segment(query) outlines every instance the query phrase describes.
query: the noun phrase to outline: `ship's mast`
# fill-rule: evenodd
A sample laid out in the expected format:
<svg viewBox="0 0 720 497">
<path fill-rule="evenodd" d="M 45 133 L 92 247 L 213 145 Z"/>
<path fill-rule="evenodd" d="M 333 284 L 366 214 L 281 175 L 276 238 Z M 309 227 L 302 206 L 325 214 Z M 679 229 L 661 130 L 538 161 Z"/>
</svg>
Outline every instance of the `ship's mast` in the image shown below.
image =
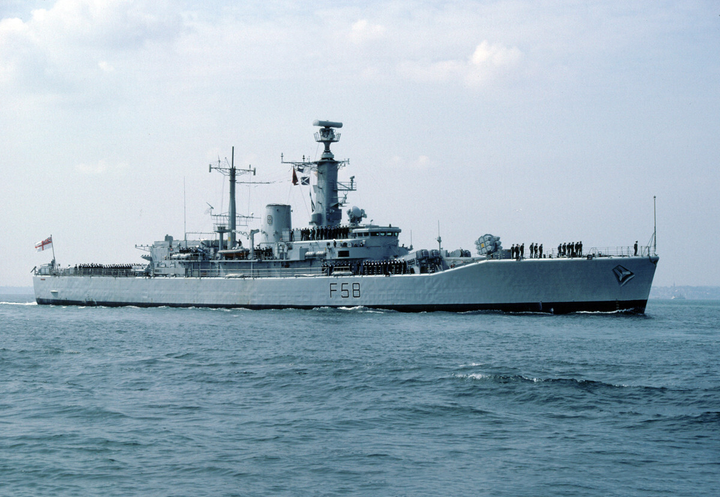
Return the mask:
<svg viewBox="0 0 720 497">
<path fill-rule="evenodd" d="M 234 164 L 234 147 L 233 145 L 231 155 L 231 165 L 229 173 L 229 231 L 229 242 L 230 248 L 234 247 L 236 243 L 236 197 L 235 193 L 236 187 L 236 170 Z"/>
<path fill-rule="evenodd" d="M 341 223 L 342 215 L 341 207 L 345 204 L 346 196 L 340 200 L 339 192 L 346 192 L 355 191 L 354 177 L 350 178 L 350 184 L 338 182 L 338 169 L 345 165 L 348 161 L 336 161 L 330 149 L 331 143 L 339 141 L 341 135 L 333 130 L 343 127 L 342 122 L 324 121 L 316 120 L 312 125 L 322 127 L 319 131 L 315 133 L 315 140 L 325 146 L 320 161 L 285 162 L 281 159 L 282 163 L 291 163 L 297 171 L 314 170 L 317 175 L 317 182 L 313 187 L 315 195 L 310 223 L 316 227 L 337 226 Z"/>
<path fill-rule="evenodd" d="M 334 156 L 330 149 L 330 144 L 339 140 L 340 134 L 336 134 L 333 128 L 341 128 L 343 123 L 327 121 L 315 121 L 313 125 L 323 127 L 315 135 L 315 140 L 325 146 L 321 158 L 317 163 L 317 183 L 314 188 L 315 192 L 315 208 L 311 217 L 311 224 L 318 226 L 335 226 L 340 224 L 342 214 L 338 200 L 337 181 L 338 162 L 334 160 Z"/>
<path fill-rule="evenodd" d="M 228 242 L 229 248 L 233 248 L 236 243 L 236 223 L 237 219 L 236 212 L 236 197 L 235 193 L 236 187 L 236 178 L 238 173 L 242 174 L 251 173 L 255 176 L 256 170 L 250 166 L 246 169 L 237 169 L 234 165 L 234 145 L 232 151 L 230 167 L 222 167 L 219 160 L 217 167 L 210 164 L 209 169 L 210 173 L 214 169 L 220 171 L 221 173 L 229 176 L 229 201 L 228 226 L 227 230 L 228 234 Z M 222 235 L 226 230 L 221 227 L 218 230 L 222 239 Z"/>
<path fill-rule="evenodd" d="M 654 222 L 653 243 L 653 255 L 657 255 L 656 246 L 657 242 L 656 235 L 657 230 L 656 215 L 656 196 L 653 197 L 654 205 Z"/>
</svg>

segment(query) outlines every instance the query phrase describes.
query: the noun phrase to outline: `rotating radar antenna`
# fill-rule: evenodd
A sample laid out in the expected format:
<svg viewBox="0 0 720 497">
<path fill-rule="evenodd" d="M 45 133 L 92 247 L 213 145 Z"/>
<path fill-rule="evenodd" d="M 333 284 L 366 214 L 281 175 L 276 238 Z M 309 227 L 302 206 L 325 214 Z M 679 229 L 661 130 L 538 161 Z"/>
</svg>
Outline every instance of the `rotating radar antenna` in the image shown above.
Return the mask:
<svg viewBox="0 0 720 497">
<path fill-rule="evenodd" d="M 319 131 L 314 134 L 316 141 L 324 144 L 324 151 L 322 155 L 322 159 L 333 159 L 334 157 L 330 150 L 330 144 L 339 141 L 341 135 L 338 133 L 336 134 L 333 128 L 342 128 L 343 124 L 341 122 L 337 122 L 320 120 L 315 120 L 313 125 L 322 127 Z"/>
</svg>

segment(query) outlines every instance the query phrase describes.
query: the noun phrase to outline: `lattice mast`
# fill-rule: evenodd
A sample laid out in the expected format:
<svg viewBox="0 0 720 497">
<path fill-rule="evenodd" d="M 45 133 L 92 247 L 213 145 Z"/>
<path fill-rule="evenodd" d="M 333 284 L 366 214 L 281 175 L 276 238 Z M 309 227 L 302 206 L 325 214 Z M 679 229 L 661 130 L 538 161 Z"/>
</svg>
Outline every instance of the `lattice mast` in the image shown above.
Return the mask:
<svg viewBox="0 0 720 497">
<path fill-rule="evenodd" d="M 217 166 L 209 165 L 209 171 L 218 170 L 223 174 L 229 176 L 229 201 L 228 224 L 227 231 L 223 227 L 216 229 L 221 236 L 226 231 L 228 232 L 228 242 L 229 248 L 233 248 L 236 243 L 237 216 L 236 211 L 236 180 L 237 174 L 243 174 L 252 173 L 254 176 L 256 172 L 255 168 L 248 167 L 247 169 L 237 169 L 234 165 L 234 145 L 232 148 L 230 167 L 223 167 L 219 160 Z"/>
</svg>

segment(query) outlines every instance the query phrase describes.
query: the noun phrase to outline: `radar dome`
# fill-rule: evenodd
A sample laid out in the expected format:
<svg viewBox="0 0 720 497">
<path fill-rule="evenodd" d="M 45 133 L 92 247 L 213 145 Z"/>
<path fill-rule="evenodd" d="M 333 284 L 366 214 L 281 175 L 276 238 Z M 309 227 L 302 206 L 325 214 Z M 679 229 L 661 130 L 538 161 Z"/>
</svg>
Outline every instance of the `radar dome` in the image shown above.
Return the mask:
<svg viewBox="0 0 720 497">
<path fill-rule="evenodd" d="M 362 219 L 367 217 L 365 211 L 357 206 L 353 206 L 352 208 L 347 211 L 349 222 L 354 225 L 359 224 L 362 220 Z"/>
</svg>

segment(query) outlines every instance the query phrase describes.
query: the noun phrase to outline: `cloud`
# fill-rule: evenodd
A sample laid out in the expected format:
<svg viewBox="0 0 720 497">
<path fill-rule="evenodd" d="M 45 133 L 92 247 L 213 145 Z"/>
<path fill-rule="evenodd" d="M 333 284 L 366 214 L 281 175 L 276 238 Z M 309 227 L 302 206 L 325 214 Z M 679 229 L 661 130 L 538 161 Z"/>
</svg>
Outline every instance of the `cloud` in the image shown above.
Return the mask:
<svg viewBox="0 0 720 497">
<path fill-rule="evenodd" d="M 58 0 L 51 8 L 33 10 L 27 22 L 17 18 L 3 19 L 0 23 L 0 82 L 14 84 L 15 88 L 30 92 L 82 92 L 94 75 L 111 72 L 115 66 L 107 61 L 113 59 L 132 58 L 132 53 L 152 43 L 173 41 L 183 30 L 180 16 L 169 9 L 164 1 L 154 2 L 123 0 Z"/>
<path fill-rule="evenodd" d="M 353 43 L 358 44 L 373 40 L 381 39 L 384 35 L 386 30 L 385 27 L 379 24 L 372 24 L 364 18 L 352 24 L 350 34 L 350 39 Z"/>
<path fill-rule="evenodd" d="M 50 10 L 39 9 L 32 12 L 32 18 L 29 23 L 37 33 L 39 40 L 62 41 L 69 45 L 91 43 L 94 47 L 114 50 L 135 48 L 144 44 L 149 40 L 153 40 L 173 38 L 180 19 L 175 15 L 167 13 L 172 11 L 165 2 L 151 2 L 131 0 L 58 0 Z"/>
<path fill-rule="evenodd" d="M 34 59 L 38 56 L 32 53 L 35 47 L 34 37 L 29 26 L 20 19 L 14 18 L 4 19 L 0 21 L 0 78 L 0 82 L 7 83 L 13 80 L 16 76 L 22 65 L 27 64 L 26 60 L 29 57 Z"/>
<path fill-rule="evenodd" d="M 500 43 L 491 43 L 485 40 L 477 46 L 472 54 L 466 59 L 451 59 L 434 62 L 418 61 L 402 61 L 398 67 L 398 72 L 404 77 L 418 81 L 438 83 L 453 82 L 460 82 L 469 87 L 481 86 L 489 81 L 513 70 L 521 60 L 524 54 L 516 47 L 507 47 Z"/>
<path fill-rule="evenodd" d="M 410 80 L 440 83 L 451 82 L 476 87 L 506 73 L 522 59 L 522 51 L 509 45 L 484 41 L 463 57 L 452 56 L 468 49 L 467 38 L 478 39 L 478 14 L 464 11 L 459 13 L 451 8 L 423 8 L 412 17 L 405 16 L 394 6 L 380 6 L 376 9 L 338 8 L 296 13 L 263 8 L 181 10 L 196 8 L 188 4 L 179 5 L 165 0 L 57 0 L 50 8 L 32 10 L 28 20 L 6 19 L 0 21 L 0 84 L 12 84 L 16 91 L 30 94 L 71 95 L 84 100 L 98 100 L 104 96 L 114 99 L 140 92 L 168 91 L 161 84 L 180 89 L 191 89 L 207 84 L 210 78 L 217 77 L 227 81 L 278 80 L 308 81 L 316 78 L 319 71 L 335 84 L 360 81 L 381 82 Z"/>
<path fill-rule="evenodd" d="M 491 44 L 486 40 L 477 46 L 475 51 L 470 58 L 470 63 L 474 66 L 478 67 L 490 65 L 496 67 L 511 66 L 518 62 L 522 56 L 522 52 L 515 47 L 511 48 L 507 48 L 501 44 Z"/>
</svg>

